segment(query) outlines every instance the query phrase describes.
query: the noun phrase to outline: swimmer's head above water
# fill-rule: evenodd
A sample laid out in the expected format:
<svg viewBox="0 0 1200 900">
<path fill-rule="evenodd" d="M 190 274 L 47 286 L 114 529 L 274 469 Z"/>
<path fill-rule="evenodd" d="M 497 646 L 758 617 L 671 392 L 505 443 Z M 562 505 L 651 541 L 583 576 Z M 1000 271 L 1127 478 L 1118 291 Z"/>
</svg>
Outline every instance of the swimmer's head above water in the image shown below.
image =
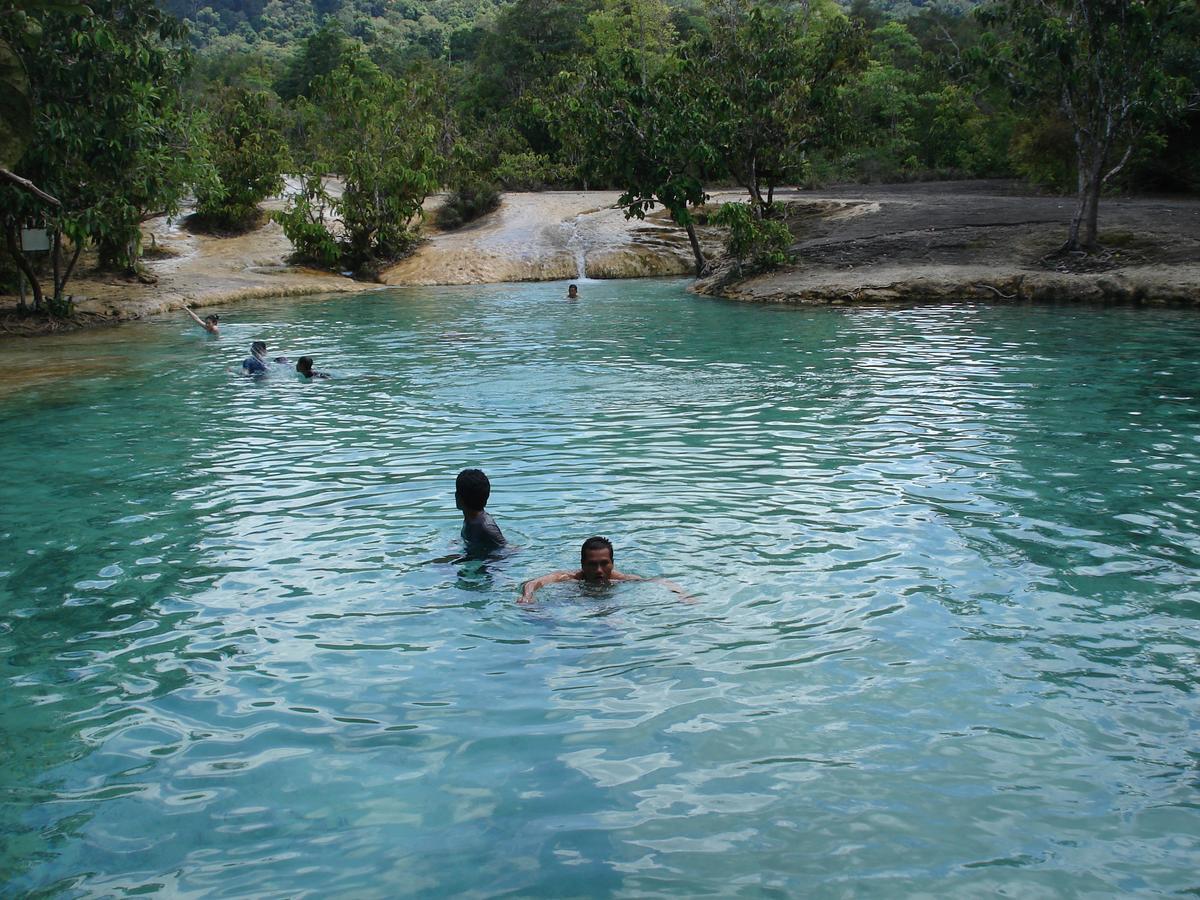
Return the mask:
<svg viewBox="0 0 1200 900">
<path fill-rule="evenodd" d="M 581 550 L 580 575 L 583 580 L 590 581 L 609 581 L 613 571 L 614 560 L 613 545 L 607 538 L 600 536 L 593 536 L 584 541 Z"/>
<path fill-rule="evenodd" d="M 265 358 L 267 351 L 267 345 L 262 341 L 256 341 L 252 343 L 251 348 L 252 355 L 260 359 Z"/>
<path fill-rule="evenodd" d="M 461 510 L 468 511 L 480 511 L 485 509 L 490 496 L 490 482 L 484 471 L 477 469 L 465 469 L 457 475 L 455 491 L 456 507 Z"/>
<path fill-rule="evenodd" d="M 568 290 L 567 299 L 578 299 L 578 287 L 574 284 L 568 285 Z"/>
</svg>

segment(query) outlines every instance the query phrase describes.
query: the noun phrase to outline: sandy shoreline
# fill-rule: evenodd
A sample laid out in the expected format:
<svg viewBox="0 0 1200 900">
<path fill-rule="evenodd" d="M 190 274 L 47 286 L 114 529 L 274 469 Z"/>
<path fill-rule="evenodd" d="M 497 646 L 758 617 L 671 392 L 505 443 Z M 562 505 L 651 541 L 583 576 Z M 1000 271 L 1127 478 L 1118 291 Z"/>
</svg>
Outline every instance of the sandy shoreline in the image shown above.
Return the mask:
<svg viewBox="0 0 1200 900">
<path fill-rule="evenodd" d="M 758 276 L 697 281 L 695 291 L 744 301 L 831 305 L 965 300 L 1200 304 L 1200 200 L 1185 198 L 1106 199 L 1101 206 L 1102 239 L 1114 247 L 1109 259 L 1069 272 L 1042 258 L 1063 241 L 1073 202 L 1070 198 L 1035 196 L 1008 182 L 951 182 L 884 186 L 849 186 L 813 192 L 781 191 L 776 197 L 792 204 L 796 217 L 795 265 Z M 615 278 L 691 274 L 692 260 L 685 236 L 658 210 L 644 221 L 625 220 L 614 192 L 553 191 L 505 194 L 500 209 L 479 221 L 449 234 L 432 230 L 417 252 L 382 274 L 385 285 L 469 284 L 589 278 Z M 246 235 L 228 238 L 191 234 L 176 221 L 155 220 L 147 226 L 148 268 L 158 281 L 148 285 L 86 270 L 67 286 L 88 325 L 135 320 L 189 306 L 204 307 L 269 297 L 357 292 L 379 289 L 382 285 L 288 265 L 291 246 L 273 221 Z M 721 235 L 714 229 L 700 229 L 707 253 L 719 253 Z M 718 191 L 711 203 L 742 198 L 738 191 Z"/>
</svg>

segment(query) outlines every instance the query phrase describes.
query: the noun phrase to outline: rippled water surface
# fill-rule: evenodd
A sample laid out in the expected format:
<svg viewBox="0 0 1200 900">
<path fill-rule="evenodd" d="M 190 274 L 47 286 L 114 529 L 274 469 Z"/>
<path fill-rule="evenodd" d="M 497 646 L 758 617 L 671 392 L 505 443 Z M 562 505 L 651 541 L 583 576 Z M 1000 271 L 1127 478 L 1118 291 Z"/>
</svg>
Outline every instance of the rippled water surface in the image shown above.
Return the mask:
<svg viewBox="0 0 1200 900">
<path fill-rule="evenodd" d="M 33 379 L 0 400 L 0 723 L 0 894 L 381 897 L 440 894 L 545 896 L 1072 895 L 1200 892 L 1200 589 L 1200 317 L 1190 312 L 977 306 L 840 311 L 746 307 L 687 296 L 678 282 L 594 283 L 569 305 L 562 284 L 385 292 L 341 299 L 281 301 L 228 309 L 222 338 L 211 341 L 179 315 L 102 334 L 3 346 L 4 367 Z M 613 538 L 620 569 L 671 578 L 696 596 L 689 606 L 656 583 L 546 588 L 531 609 L 514 603 L 523 580 L 576 563 L 580 540 L 596 532 Z M 458 561 L 453 476 L 465 466 L 482 466 L 494 481 L 490 510 L 517 549 L 494 561 Z M 258 337 L 283 354 L 310 353 L 335 379 L 302 385 L 283 367 L 257 382 L 230 373 Z"/>
</svg>

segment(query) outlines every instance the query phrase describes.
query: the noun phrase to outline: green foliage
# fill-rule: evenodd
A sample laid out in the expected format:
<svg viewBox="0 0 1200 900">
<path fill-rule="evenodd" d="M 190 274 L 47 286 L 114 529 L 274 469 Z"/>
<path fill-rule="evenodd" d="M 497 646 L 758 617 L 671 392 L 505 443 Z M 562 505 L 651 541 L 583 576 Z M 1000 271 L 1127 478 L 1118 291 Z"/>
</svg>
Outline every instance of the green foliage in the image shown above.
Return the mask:
<svg viewBox="0 0 1200 900">
<path fill-rule="evenodd" d="M 438 208 L 436 215 L 436 223 L 442 230 L 454 230 L 498 208 L 501 200 L 500 193 L 494 184 L 480 181 L 472 181 L 460 185 L 450 192 L 442 206 Z"/>
<path fill-rule="evenodd" d="M 684 101 L 687 84 L 677 66 L 670 66 L 643 83 L 636 58 L 626 53 L 614 67 L 597 60 L 594 64 L 581 64 L 575 74 L 564 73 L 558 80 L 558 89 L 563 99 L 556 111 L 556 129 L 564 145 L 572 152 L 583 170 L 596 180 L 618 186 L 623 191 L 619 201 L 628 217 L 642 218 L 657 205 L 665 206 L 675 223 L 688 231 L 699 274 L 706 262 L 695 234 L 692 209 L 708 199 L 703 187 L 704 168 L 713 162 L 712 151 L 705 139 L 704 122 L 693 104 Z"/>
<path fill-rule="evenodd" d="M 24 152 L 33 133 L 33 111 L 30 99 L 30 85 L 21 59 L 7 42 L 0 40 L 0 168 L 9 168 L 16 164 Z"/>
<path fill-rule="evenodd" d="M 664 0 L 602 0 L 601 7 L 588 15 L 587 20 L 591 46 L 596 57 L 610 66 L 617 64 L 622 54 L 631 53 L 635 67 L 644 83 L 661 71 L 676 45 L 676 30 L 671 18 L 671 9 Z"/>
<path fill-rule="evenodd" d="M 340 176 L 343 188 L 340 198 L 327 198 L 327 205 L 342 226 L 336 235 L 323 216 L 297 215 L 293 206 L 280 221 L 292 223 L 293 231 L 313 246 L 317 226 L 324 227 L 329 240 L 337 242 L 342 266 L 366 274 L 411 249 L 416 240 L 415 223 L 420 220 L 424 199 L 438 187 L 444 160 L 438 153 L 439 124 L 432 112 L 429 86 L 417 81 L 398 81 L 365 60 L 358 60 L 314 82 L 312 102 L 302 104 L 312 138 L 311 150 L 318 170 Z"/>
<path fill-rule="evenodd" d="M 28 149 L 16 164 L 16 170 L 62 201 L 62 208 L 49 211 L 34 198 L 5 189 L 0 195 L 0 207 L 8 224 L 30 218 L 44 221 L 54 235 L 55 299 L 59 301 L 80 249 L 90 241 L 98 246 L 102 263 L 126 269 L 135 267 L 140 251 L 140 224 L 149 217 L 176 212 L 189 186 L 199 175 L 202 158 L 198 150 L 196 121 L 182 103 L 181 86 L 188 64 L 181 26 L 148 0 L 93 0 L 87 8 L 48 4 L 18 26 L 15 17 L 0 17 L 0 36 L 18 55 L 29 78 L 34 128 Z"/>
<path fill-rule="evenodd" d="M 1017 173 L 1031 182 L 1059 193 L 1068 193 L 1076 188 L 1076 179 L 1074 136 L 1070 125 L 1056 110 L 1052 109 L 1038 116 L 1031 116 L 1024 120 L 1013 136 L 1010 157 Z"/>
<path fill-rule="evenodd" d="M 727 173 L 748 190 L 752 204 L 761 207 L 769 203 L 773 187 L 802 175 L 807 153 L 830 143 L 837 135 L 825 126 L 839 89 L 865 65 L 866 42 L 859 28 L 836 10 L 820 8 L 791 11 L 767 4 L 744 5 L 730 0 L 709 0 L 711 32 L 692 41 L 683 51 L 686 94 L 681 98 L 703 122 L 702 131 Z"/>
<path fill-rule="evenodd" d="M 258 203 L 283 189 L 283 172 L 289 161 L 288 149 L 282 133 L 283 122 L 281 113 L 268 93 L 241 89 L 226 89 L 213 96 L 209 124 L 209 158 L 215 176 L 197 189 L 197 212 L 206 223 L 221 229 L 241 230 L 256 224 L 259 216 Z"/>
<path fill-rule="evenodd" d="M 306 176 L 302 181 L 299 191 L 291 196 L 287 209 L 272 214 L 272 218 L 279 223 L 294 249 L 293 259 L 297 262 L 312 264 L 324 268 L 334 268 L 340 260 L 342 253 L 333 234 L 333 224 L 329 216 L 335 204 L 334 198 L 328 193 L 320 176 Z"/>
<path fill-rule="evenodd" d="M 774 268 L 788 263 L 788 249 L 792 242 L 792 237 L 784 222 L 769 218 L 760 218 L 751 204 L 743 203 L 726 203 L 721 206 L 711 221 L 728 229 L 725 250 L 726 256 L 734 260 L 739 267 L 748 260 L 758 269 Z"/>
<path fill-rule="evenodd" d="M 1005 80 L 1018 104 L 1040 108 L 1054 102 L 1071 129 L 1075 150 L 1079 205 L 1069 231 L 1066 248 L 1091 250 L 1097 245 L 1097 211 L 1101 189 L 1134 155 L 1141 137 L 1182 112 L 1197 89 L 1196 51 L 1174 59 L 1167 53 L 1183 6 L 1172 0 L 1005 0 L 982 11 L 981 20 L 994 28 L 987 54 L 997 78 Z"/>
<path fill-rule="evenodd" d="M 493 178 L 507 190 L 522 191 L 535 191 L 572 181 L 573 172 L 569 165 L 555 163 L 549 156 L 528 151 L 516 153 L 501 153 L 492 174 Z"/>
<path fill-rule="evenodd" d="M 275 89 L 281 99 L 287 101 L 310 96 L 314 82 L 341 68 L 352 65 L 363 55 L 361 45 L 347 36 L 339 24 L 329 21 L 318 31 L 306 39 L 289 60 L 286 70 L 276 83 Z"/>
</svg>

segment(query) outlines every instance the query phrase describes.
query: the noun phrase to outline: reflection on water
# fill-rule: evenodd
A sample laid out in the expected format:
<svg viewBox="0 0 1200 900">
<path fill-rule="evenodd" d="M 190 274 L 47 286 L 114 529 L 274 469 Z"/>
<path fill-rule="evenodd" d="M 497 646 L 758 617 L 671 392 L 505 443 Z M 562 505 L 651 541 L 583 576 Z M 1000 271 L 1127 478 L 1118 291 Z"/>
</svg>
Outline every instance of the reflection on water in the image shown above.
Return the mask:
<svg viewBox="0 0 1200 900">
<path fill-rule="evenodd" d="M 5 764 L 0 775 L 0 879 L 9 893 L 395 896 L 409 894 L 594 895 L 1189 892 L 1197 881 L 1197 564 L 1200 553 L 1200 322 L 1191 313 L 974 307 L 841 311 L 745 307 L 686 296 L 677 283 L 592 283 L 579 303 L 562 303 L 563 284 L 390 292 L 319 302 L 281 301 L 233 311 L 214 342 L 180 317 L 94 336 L 33 342 L 29 365 L 77 375 L 26 380 L 0 404 L 0 672 Z M 612 538 L 621 570 L 672 578 L 699 599 L 689 606 L 655 583 L 545 587 L 532 608 L 514 603 L 523 580 L 576 564 L 580 541 L 595 532 Z M 462 558 L 453 477 L 463 467 L 485 468 L 494 484 L 490 509 L 516 550 L 487 560 Z M 254 339 L 289 357 L 307 353 L 335 377 L 321 385 L 232 375 Z"/>
</svg>

